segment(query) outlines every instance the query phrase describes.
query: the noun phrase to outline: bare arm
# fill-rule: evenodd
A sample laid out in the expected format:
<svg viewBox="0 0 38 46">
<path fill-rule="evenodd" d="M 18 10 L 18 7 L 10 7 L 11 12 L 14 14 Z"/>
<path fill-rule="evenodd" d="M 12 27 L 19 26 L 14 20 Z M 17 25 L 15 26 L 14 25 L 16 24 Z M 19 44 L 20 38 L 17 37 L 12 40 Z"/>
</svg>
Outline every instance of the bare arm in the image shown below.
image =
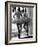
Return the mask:
<svg viewBox="0 0 38 46">
<path fill-rule="evenodd" d="M 19 11 L 20 16 L 22 16 L 22 15 Z"/>
<path fill-rule="evenodd" d="M 16 12 L 13 17 L 15 18 Z"/>
<path fill-rule="evenodd" d="M 21 12 L 20 15 L 22 16 Z"/>
</svg>

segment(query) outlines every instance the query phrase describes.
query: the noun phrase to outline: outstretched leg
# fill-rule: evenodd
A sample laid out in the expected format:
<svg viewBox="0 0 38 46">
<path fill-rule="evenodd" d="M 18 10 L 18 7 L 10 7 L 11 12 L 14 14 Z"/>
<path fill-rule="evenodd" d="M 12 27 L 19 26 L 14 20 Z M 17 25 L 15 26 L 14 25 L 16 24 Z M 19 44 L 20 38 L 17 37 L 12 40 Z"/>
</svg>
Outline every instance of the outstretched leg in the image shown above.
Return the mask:
<svg viewBox="0 0 38 46">
<path fill-rule="evenodd" d="M 24 26 L 23 26 L 27 33 L 28 36 L 28 24 L 24 23 Z M 27 26 L 27 30 L 26 28 Z M 25 28 L 25 26 L 26 26 L 26 27 Z"/>
<path fill-rule="evenodd" d="M 21 25 L 17 24 L 18 30 L 18 38 L 20 38 L 21 28 L 22 30 L 22 25 L 20 24 Z"/>
</svg>

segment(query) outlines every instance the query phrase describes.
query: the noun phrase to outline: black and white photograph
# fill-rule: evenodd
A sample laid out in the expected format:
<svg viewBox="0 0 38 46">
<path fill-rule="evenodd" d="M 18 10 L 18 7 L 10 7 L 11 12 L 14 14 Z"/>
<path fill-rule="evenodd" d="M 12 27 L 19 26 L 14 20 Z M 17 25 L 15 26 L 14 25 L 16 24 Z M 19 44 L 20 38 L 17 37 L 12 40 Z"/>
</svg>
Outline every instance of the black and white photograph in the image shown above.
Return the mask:
<svg viewBox="0 0 38 46">
<path fill-rule="evenodd" d="M 11 18 L 11 26 L 12 24 L 11 29 L 11 36 L 15 38 L 21 39 L 22 38 L 32 38 L 33 36 L 33 30 L 32 32 L 33 27 L 32 24 L 33 26 L 32 22 L 33 14 L 33 8 L 21 7 L 13 7 L 12 5 L 12 11 L 11 15 L 12 13 Z"/>
<path fill-rule="evenodd" d="M 20 43 L 31 43 L 29 42 L 33 43 L 31 42 L 36 42 L 37 39 L 36 36 L 37 38 L 36 33 L 37 33 L 36 28 L 36 22 L 37 10 L 37 4 L 35 3 L 29 3 L 17 2 L 6 2 L 5 7 L 5 16 L 6 22 L 5 20 L 6 25 L 5 30 L 5 44 L 9 44 Z"/>
</svg>

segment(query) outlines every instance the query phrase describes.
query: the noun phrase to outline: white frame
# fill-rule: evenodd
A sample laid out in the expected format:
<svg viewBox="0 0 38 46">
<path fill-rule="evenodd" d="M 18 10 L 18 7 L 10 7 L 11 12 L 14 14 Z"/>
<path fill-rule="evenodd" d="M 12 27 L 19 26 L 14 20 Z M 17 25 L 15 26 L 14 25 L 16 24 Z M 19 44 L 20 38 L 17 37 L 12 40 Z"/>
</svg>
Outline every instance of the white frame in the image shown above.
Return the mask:
<svg viewBox="0 0 38 46">
<path fill-rule="evenodd" d="M 5 42 L 6 44 L 10 44 L 21 43 L 30 43 L 37 42 L 37 28 L 36 30 L 37 26 L 36 27 L 37 23 L 37 17 L 36 19 L 37 13 L 37 4 L 36 3 L 32 3 L 22 2 L 13 2 L 9 1 L 4 3 L 7 3 L 5 4 L 5 8 L 6 12 L 5 13 L 5 19 L 6 19 L 5 23 L 6 21 L 5 26 L 6 24 L 5 33 L 6 33 L 5 36 Z M 11 18 L 10 14 L 11 16 L 10 12 L 11 14 L 10 9 L 11 5 L 13 5 L 17 6 L 15 5 L 20 6 L 26 7 L 24 6 L 28 7 L 26 6 L 30 7 L 34 7 L 33 10 L 33 38 L 27 39 L 29 40 L 25 39 L 22 39 L 14 41 L 15 40 L 12 41 L 10 37 L 10 33 L 11 29 L 9 28 L 11 28 L 10 23 L 11 25 L 10 20 L 11 22 L 10 16 Z"/>
</svg>

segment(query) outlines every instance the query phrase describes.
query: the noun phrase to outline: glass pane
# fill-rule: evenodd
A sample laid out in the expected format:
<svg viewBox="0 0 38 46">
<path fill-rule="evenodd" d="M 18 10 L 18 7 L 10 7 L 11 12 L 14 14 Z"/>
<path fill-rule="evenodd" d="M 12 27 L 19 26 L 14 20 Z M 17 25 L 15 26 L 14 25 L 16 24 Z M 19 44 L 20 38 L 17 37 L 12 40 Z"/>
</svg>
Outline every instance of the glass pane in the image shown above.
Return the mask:
<svg viewBox="0 0 38 46">
<path fill-rule="evenodd" d="M 27 7 L 19 7 L 15 6 L 17 7 L 13 6 L 11 8 L 11 37 L 16 39 L 20 39 L 24 38 L 22 39 L 27 38 L 32 38 L 33 36 L 33 29 L 32 31 L 33 27 L 33 23 L 32 25 L 33 22 L 32 20 L 33 18 L 33 8 Z"/>
</svg>

